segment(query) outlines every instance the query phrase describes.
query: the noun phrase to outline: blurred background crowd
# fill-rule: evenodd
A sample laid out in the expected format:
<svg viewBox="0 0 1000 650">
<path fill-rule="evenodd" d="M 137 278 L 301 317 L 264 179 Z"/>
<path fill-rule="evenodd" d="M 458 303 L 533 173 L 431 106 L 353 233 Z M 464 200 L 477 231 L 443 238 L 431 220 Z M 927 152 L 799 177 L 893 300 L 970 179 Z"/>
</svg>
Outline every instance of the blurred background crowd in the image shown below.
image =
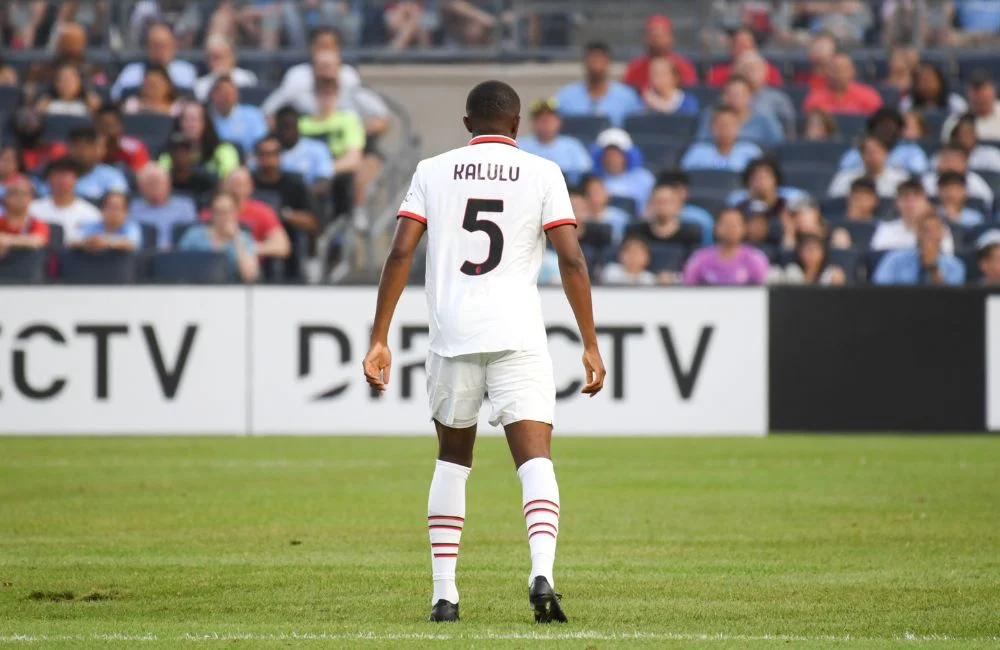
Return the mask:
<svg viewBox="0 0 1000 650">
<path fill-rule="evenodd" d="M 322 0 L 12 0 L 0 5 L 0 276 L 15 281 L 118 282 L 309 282 L 357 279 L 358 268 L 373 269 L 420 149 L 405 103 L 364 84 L 366 66 L 502 63 L 515 88 L 521 63 L 568 69 L 575 80 L 526 97 L 520 147 L 559 163 L 570 188 L 582 243 L 596 280 L 608 284 L 1000 284 L 1000 114 L 996 86 L 1000 68 L 1000 0 L 669 0 L 617 3 L 498 0 L 354 1 Z M 553 259 L 546 258 L 540 283 L 559 282 Z"/>
</svg>

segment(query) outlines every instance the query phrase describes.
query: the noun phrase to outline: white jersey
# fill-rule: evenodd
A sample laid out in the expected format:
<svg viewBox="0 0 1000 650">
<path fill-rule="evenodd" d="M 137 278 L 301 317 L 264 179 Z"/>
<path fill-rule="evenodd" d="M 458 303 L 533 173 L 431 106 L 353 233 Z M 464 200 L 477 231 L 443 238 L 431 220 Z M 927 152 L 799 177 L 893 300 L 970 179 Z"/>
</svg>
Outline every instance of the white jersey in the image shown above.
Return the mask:
<svg viewBox="0 0 1000 650">
<path fill-rule="evenodd" d="M 547 346 L 537 282 L 545 247 L 544 231 L 553 227 L 576 224 L 564 178 L 557 164 L 518 149 L 514 139 L 492 135 L 474 137 L 467 146 L 419 162 L 398 216 L 417 220 L 427 226 L 426 292 L 430 326 L 429 350 L 443 357 L 492 352 L 533 350 Z"/>
</svg>

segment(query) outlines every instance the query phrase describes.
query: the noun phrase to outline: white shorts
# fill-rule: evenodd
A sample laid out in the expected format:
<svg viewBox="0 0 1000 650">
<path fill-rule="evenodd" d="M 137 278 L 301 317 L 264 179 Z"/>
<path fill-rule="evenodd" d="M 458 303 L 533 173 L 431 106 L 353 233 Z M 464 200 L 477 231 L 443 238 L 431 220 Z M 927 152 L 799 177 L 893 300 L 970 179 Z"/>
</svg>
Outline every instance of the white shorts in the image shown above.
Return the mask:
<svg viewBox="0 0 1000 650">
<path fill-rule="evenodd" d="M 547 349 L 528 351 L 508 351 L 445 357 L 429 352 L 426 364 L 428 396 L 433 419 L 448 427 L 465 428 L 477 424 L 484 397 L 488 396 L 491 406 L 490 424 L 504 426 L 523 420 L 537 421 L 552 424 L 554 419 L 555 399 L 555 386 L 551 359 Z"/>
</svg>

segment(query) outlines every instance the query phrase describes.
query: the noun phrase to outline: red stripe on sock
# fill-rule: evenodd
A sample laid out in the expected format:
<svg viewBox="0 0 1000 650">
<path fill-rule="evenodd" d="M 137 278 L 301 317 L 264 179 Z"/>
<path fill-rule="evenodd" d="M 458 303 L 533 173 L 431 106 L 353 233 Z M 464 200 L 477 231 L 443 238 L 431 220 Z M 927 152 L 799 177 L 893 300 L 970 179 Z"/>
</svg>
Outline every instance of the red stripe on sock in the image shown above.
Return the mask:
<svg viewBox="0 0 1000 650">
<path fill-rule="evenodd" d="M 527 530 L 530 534 L 533 528 L 540 526 L 547 526 L 551 527 L 555 531 L 559 530 L 554 524 L 547 522 L 538 522 L 528 526 Z"/>
<path fill-rule="evenodd" d="M 464 518 L 456 516 L 434 515 L 427 516 L 428 520 L 434 519 L 438 519 L 458 521 L 464 522 Z"/>
<path fill-rule="evenodd" d="M 453 530 L 462 531 L 462 527 L 458 526 L 448 525 L 429 525 L 428 528 L 433 530 L 434 529 L 449 529 Z"/>
<path fill-rule="evenodd" d="M 558 512 L 549 508 L 540 507 L 536 507 L 531 510 L 527 511 L 524 516 L 526 517 L 531 514 L 535 512 L 543 511 L 544 512 L 548 512 L 554 515 L 558 518 L 559 514 Z"/>
<path fill-rule="evenodd" d="M 455 558 L 459 557 L 457 553 L 435 553 L 432 557 L 439 558 Z"/>
<path fill-rule="evenodd" d="M 455 547 L 455 548 L 459 547 L 459 543 L 433 543 L 431 544 L 432 548 L 445 547 Z"/>
<path fill-rule="evenodd" d="M 541 503 L 549 504 L 557 509 L 560 508 L 559 504 L 549 500 L 543 499 L 539 499 L 528 502 L 524 505 L 523 510 L 534 504 Z"/>
<path fill-rule="evenodd" d="M 536 535 L 543 534 L 552 536 L 555 540 L 556 536 L 553 532 L 546 530 L 540 530 L 532 533 L 527 536 L 529 540 Z"/>
</svg>

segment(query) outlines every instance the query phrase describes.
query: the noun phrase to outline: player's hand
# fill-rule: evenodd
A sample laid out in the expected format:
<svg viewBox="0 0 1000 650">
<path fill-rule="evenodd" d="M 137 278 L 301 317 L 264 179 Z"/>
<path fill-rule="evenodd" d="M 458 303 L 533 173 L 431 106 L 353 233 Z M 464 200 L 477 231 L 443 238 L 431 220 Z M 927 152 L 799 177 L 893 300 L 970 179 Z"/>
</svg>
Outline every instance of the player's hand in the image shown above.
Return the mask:
<svg viewBox="0 0 1000 650">
<path fill-rule="evenodd" d="M 601 356 L 597 347 L 585 348 L 582 360 L 585 369 L 586 385 L 581 389 L 581 393 L 592 396 L 598 393 L 602 389 L 606 375 L 606 370 Z"/>
<path fill-rule="evenodd" d="M 391 357 L 391 353 L 387 345 L 380 343 L 373 343 L 370 348 L 363 362 L 363 371 L 368 384 L 381 393 L 385 391 L 390 378 Z"/>
</svg>

